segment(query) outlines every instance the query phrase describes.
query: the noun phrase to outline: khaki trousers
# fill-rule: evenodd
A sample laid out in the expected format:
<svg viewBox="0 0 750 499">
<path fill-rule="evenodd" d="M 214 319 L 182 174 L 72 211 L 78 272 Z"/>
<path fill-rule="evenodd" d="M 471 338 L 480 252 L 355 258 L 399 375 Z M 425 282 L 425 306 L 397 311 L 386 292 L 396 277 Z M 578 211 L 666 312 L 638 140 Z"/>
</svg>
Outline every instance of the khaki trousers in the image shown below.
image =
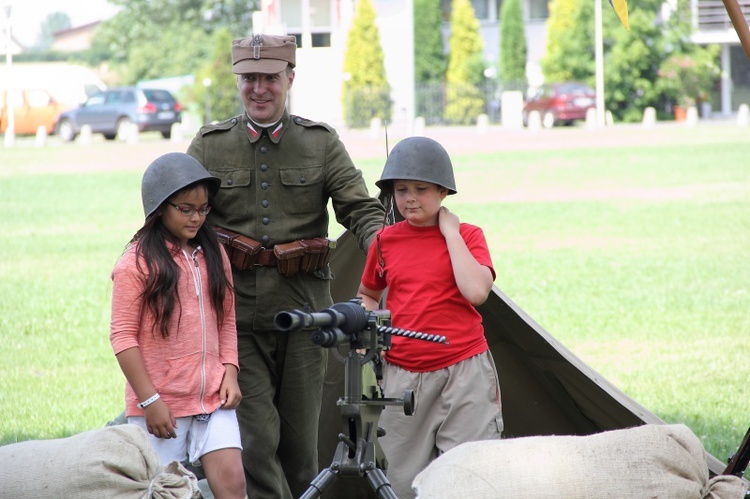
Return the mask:
<svg viewBox="0 0 750 499">
<path fill-rule="evenodd" d="M 407 371 L 393 364 L 384 363 L 383 387 L 385 397 L 402 398 L 405 389 L 413 389 L 415 398 L 415 414 L 407 417 L 400 406 L 386 406 L 378 424 L 386 430 L 386 435 L 378 440 L 389 464 L 386 475 L 398 499 L 407 499 L 415 497 L 411 485 L 416 475 L 441 454 L 464 442 L 500 438 L 503 430 L 499 383 L 491 352 L 487 351 L 448 367 L 433 372 L 417 373 Z"/>
</svg>

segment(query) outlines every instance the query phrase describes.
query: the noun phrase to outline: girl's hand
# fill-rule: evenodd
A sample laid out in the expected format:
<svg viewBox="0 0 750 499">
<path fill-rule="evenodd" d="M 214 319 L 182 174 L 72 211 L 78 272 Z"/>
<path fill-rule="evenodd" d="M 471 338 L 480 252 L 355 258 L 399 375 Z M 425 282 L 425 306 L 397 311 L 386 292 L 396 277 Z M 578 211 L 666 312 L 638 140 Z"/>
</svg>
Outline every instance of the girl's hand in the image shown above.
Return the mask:
<svg viewBox="0 0 750 499">
<path fill-rule="evenodd" d="M 241 392 L 237 380 L 237 369 L 232 365 L 226 365 L 226 369 L 220 387 L 219 393 L 221 401 L 221 407 L 227 409 L 236 409 L 242 398 Z"/>
<path fill-rule="evenodd" d="M 159 399 L 145 408 L 144 412 L 147 428 L 149 432 L 156 437 L 165 439 L 176 438 L 176 420 L 169 406 L 161 399 Z"/>
</svg>

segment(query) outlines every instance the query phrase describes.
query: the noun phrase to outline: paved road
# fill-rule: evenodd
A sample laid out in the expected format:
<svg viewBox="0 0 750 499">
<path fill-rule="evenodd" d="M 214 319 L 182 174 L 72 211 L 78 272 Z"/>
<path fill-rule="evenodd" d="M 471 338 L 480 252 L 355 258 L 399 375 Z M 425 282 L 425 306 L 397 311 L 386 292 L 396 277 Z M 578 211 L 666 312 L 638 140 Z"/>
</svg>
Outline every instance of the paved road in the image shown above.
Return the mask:
<svg viewBox="0 0 750 499">
<path fill-rule="evenodd" d="M 658 146 L 664 144 L 719 144 L 723 142 L 747 140 L 748 129 L 739 127 L 732 121 L 703 121 L 693 128 L 671 122 L 659 123 L 650 129 L 638 124 L 626 124 L 594 129 L 578 126 L 533 131 L 526 129 L 508 130 L 496 125 L 484 128 L 472 127 L 428 127 L 416 133 L 433 138 L 441 143 L 451 155 L 526 150 L 546 150 L 588 147 L 626 147 L 631 144 Z M 112 169 L 143 169 L 155 158 L 164 153 L 187 150 L 192 133 L 175 140 L 163 140 L 158 134 L 146 133 L 140 135 L 137 143 L 109 142 L 96 135 L 88 146 L 78 143 L 61 143 L 57 137 L 49 137 L 44 147 L 35 146 L 35 137 L 19 137 L 13 150 L 0 147 L 0 175 L 54 171 L 92 171 Z M 384 161 L 388 151 L 408 133 L 395 129 L 389 130 L 387 148 L 385 130 L 338 130 L 353 159 L 378 158 Z"/>
</svg>

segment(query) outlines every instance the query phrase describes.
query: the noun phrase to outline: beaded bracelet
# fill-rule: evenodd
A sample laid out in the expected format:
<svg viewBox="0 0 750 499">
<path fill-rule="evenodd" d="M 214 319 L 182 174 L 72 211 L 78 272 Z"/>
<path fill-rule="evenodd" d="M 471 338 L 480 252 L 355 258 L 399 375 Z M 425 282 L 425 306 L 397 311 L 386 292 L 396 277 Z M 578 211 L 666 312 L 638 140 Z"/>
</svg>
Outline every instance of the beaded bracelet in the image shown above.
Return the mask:
<svg viewBox="0 0 750 499">
<path fill-rule="evenodd" d="M 160 398 L 160 396 L 158 392 L 146 400 L 137 404 L 137 408 L 138 407 L 142 409 L 150 405 Z"/>
</svg>

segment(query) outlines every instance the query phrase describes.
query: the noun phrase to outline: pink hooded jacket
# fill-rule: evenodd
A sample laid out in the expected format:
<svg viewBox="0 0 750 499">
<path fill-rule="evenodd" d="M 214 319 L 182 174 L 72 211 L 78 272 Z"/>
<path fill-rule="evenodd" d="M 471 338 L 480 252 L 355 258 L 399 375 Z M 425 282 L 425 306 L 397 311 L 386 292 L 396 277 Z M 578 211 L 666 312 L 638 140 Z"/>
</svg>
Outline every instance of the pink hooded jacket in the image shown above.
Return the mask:
<svg viewBox="0 0 750 499">
<path fill-rule="evenodd" d="M 148 374 L 157 391 L 176 417 L 183 417 L 214 412 L 220 405 L 219 390 L 225 371 L 225 364 L 232 364 L 239 369 L 235 315 L 234 294 L 228 289 L 225 301 L 223 324 L 219 330 L 217 315 L 210 302 L 207 271 L 203 251 L 198 247 L 191 256 L 171 243 L 169 247 L 180 270 L 178 285 L 179 302 L 175 306 L 168 337 L 164 339 L 158 329 L 153 329 L 154 316 L 148 312 L 141 318 L 142 295 L 148 270 L 141 257 L 140 271 L 136 265 L 136 244 L 130 245 L 112 271 L 113 290 L 110 339 L 115 355 L 129 348 L 140 348 Z M 131 386 L 126 384 L 126 416 L 142 416 L 144 411 L 136 406 L 139 402 Z M 233 282 L 229 260 L 222 248 L 222 256 L 225 272 L 230 283 Z"/>
</svg>

